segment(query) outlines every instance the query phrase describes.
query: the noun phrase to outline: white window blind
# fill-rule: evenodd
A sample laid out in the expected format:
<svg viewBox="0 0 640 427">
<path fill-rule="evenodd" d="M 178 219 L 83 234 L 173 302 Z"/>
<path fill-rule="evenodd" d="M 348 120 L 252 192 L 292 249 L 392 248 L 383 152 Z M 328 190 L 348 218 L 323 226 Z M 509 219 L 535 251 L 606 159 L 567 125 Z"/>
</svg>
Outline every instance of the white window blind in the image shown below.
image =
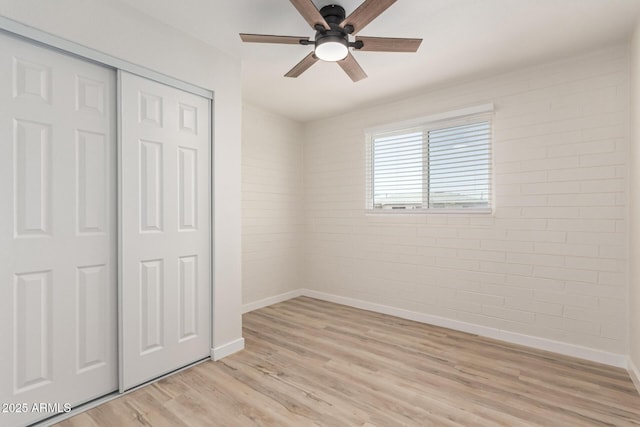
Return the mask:
<svg viewBox="0 0 640 427">
<path fill-rule="evenodd" d="M 386 132 L 377 132 L 369 135 L 370 160 L 368 165 L 369 177 L 369 208 L 376 210 L 489 210 L 491 205 L 491 124 L 486 115 L 474 119 L 436 125 L 426 125 Z"/>
</svg>

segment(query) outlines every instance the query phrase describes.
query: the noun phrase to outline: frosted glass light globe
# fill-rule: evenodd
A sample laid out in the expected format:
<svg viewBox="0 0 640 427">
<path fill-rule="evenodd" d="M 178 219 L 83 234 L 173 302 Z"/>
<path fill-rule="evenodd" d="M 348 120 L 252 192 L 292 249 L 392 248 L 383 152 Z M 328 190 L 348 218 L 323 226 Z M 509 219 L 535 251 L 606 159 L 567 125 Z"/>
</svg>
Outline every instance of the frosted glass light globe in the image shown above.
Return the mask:
<svg viewBox="0 0 640 427">
<path fill-rule="evenodd" d="M 319 60 L 335 62 L 344 59 L 348 54 L 348 48 L 345 40 L 338 37 L 326 37 L 323 39 L 319 40 L 315 48 L 315 55 Z"/>
</svg>

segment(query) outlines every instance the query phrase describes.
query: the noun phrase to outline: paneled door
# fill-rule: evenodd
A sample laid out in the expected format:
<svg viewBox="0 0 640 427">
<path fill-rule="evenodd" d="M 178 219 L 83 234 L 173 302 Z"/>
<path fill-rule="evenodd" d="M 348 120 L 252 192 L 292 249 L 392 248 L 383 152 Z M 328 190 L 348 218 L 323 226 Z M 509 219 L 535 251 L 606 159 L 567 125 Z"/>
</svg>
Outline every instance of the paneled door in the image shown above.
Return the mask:
<svg viewBox="0 0 640 427">
<path fill-rule="evenodd" d="M 121 177 L 120 236 L 120 352 L 120 390 L 126 390 L 210 355 L 210 217 L 211 188 L 210 183 L 210 100 L 124 72 L 119 72 Z"/>
<path fill-rule="evenodd" d="M 116 72 L 0 33 L 0 212 L 0 405 L 0 426 L 22 425 L 67 411 L 71 407 L 117 390 L 117 339 L 116 150 L 115 102 Z"/>
</svg>

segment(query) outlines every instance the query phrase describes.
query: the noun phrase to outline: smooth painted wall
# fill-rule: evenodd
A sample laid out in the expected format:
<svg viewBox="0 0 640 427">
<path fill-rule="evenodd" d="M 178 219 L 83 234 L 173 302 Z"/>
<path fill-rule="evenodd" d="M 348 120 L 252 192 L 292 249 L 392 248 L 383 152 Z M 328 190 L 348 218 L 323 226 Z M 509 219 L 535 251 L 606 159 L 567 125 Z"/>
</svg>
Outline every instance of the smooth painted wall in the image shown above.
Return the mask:
<svg viewBox="0 0 640 427">
<path fill-rule="evenodd" d="M 628 353 L 627 218 L 627 164 L 629 137 L 629 47 L 619 46 L 582 56 L 442 88 L 391 103 L 360 108 L 349 114 L 308 124 L 305 131 L 304 180 L 306 215 L 304 288 L 458 321 L 594 349 L 617 355 Z M 493 214 L 367 214 L 365 210 L 365 130 L 370 127 L 491 102 L 495 105 L 493 140 L 495 208 Z M 636 341 L 635 358 L 640 354 Z"/>
<path fill-rule="evenodd" d="M 241 339 L 241 190 L 240 186 L 241 144 L 241 87 L 239 62 L 218 51 L 212 47 L 152 19 L 116 1 L 80 0 L 41 1 L 36 0 L 3 0 L 0 4 L 0 15 L 60 37 L 199 86 L 215 92 L 214 119 L 214 247 L 214 300 L 213 315 L 214 349 Z"/>
<path fill-rule="evenodd" d="M 248 104 L 244 104 L 242 118 L 242 285 L 243 304 L 248 305 L 301 288 L 302 238 L 304 215 L 302 125 L 292 120 Z"/>
</svg>

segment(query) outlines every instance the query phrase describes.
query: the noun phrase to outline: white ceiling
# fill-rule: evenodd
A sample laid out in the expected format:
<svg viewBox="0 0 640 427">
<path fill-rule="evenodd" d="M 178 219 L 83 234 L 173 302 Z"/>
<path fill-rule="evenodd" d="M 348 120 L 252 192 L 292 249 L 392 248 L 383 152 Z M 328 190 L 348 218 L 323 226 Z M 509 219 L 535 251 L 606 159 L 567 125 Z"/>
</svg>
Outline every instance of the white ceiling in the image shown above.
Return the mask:
<svg viewBox="0 0 640 427">
<path fill-rule="evenodd" d="M 243 98 L 249 102 L 300 121 L 336 115 L 369 103 L 382 101 L 480 75 L 486 75 L 587 51 L 621 42 L 628 38 L 640 12 L 640 0 L 399 0 L 358 34 L 366 36 L 424 38 L 418 53 L 353 52 L 356 58 L 370 77 L 354 84 L 336 63 L 318 62 L 297 79 L 282 77 L 311 50 L 312 46 L 256 44 L 243 44 L 238 36 L 239 32 L 313 37 L 315 33 L 288 0 L 120 0 L 128 5 L 210 44 L 242 61 Z M 340 4 L 350 14 L 363 0 L 313 0 L 318 8 L 328 4 Z"/>
</svg>

